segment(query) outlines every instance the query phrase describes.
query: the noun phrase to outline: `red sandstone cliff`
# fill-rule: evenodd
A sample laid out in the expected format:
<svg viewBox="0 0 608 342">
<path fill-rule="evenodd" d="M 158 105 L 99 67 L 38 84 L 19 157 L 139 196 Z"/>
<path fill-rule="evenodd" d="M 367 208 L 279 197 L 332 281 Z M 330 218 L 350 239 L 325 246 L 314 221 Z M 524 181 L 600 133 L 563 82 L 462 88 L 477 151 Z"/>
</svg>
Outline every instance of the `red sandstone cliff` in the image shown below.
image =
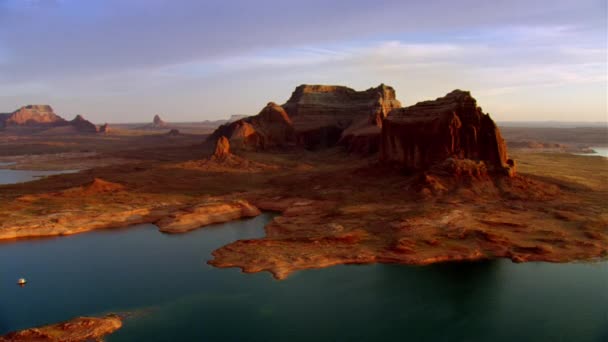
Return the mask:
<svg viewBox="0 0 608 342">
<path fill-rule="evenodd" d="M 365 136 L 374 135 L 378 136 L 380 132 L 379 128 L 374 129 L 373 127 L 380 127 L 383 119 L 392 109 L 401 107 L 400 103 L 395 96 L 395 92 L 392 87 L 381 84 L 380 86 L 363 91 L 356 91 L 350 88 L 342 86 L 312 85 L 301 85 L 297 87 L 283 107 L 293 121 L 293 125 L 296 132 L 298 143 L 303 146 L 309 148 L 325 147 L 334 145 L 340 141 L 348 147 L 353 137 L 361 135 Z"/>
<path fill-rule="evenodd" d="M 421 102 L 409 107 L 392 110 L 384 121 L 382 127 L 380 160 L 387 162 L 395 162 L 413 170 L 427 169 L 450 158 L 467 159 L 484 162 L 490 171 L 497 171 L 510 173 L 514 172 L 513 162 L 507 158 L 507 149 L 499 130 L 489 115 L 484 113 L 470 93 L 466 91 L 455 90 L 445 96 L 435 100 Z"/>
<path fill-rule="evenodd" d="M 266 149 L 266 148 L 291 146 L 295 144 L 295 135 L 291 120 L 282 107 L 272 102 L 270 102 L 259 114 L 220 126 L 207 140 L 214 142 L 223 136 L 229 140 L 231 146 L 238 148 Z"/>
</svg>

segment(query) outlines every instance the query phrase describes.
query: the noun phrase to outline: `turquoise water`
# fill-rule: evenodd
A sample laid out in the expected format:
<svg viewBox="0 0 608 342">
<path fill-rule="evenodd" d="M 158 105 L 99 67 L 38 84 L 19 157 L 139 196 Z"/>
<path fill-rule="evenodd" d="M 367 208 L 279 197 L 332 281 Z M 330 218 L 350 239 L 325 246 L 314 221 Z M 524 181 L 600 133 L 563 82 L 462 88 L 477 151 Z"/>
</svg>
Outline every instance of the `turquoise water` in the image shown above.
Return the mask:
<svg viewBox="0 0 608 342">
<path fill-rule="evenodd" d="M 80 170 L 45 171 L 19 170 L 4 169 L 1 168 L 15 164 L 13 163 L 0 162 L 0 181 L 0 185 L 7 184 L 12 184 L 26 182 L 38 179 L 42 177 L 53 175 L 78 172 Z"/>
<path fill-rule="evenodd" d="M 276 281 L 268 273 L 244 274 L 237 269 L 217 269 L 206 265 L 212 250 L 233 240 L 263 236 L 263 225 L 272 218 L 268 213 L 253 219 L 213 226 L 182 235 L 160 234 L 152 224 L 123 229 L 100 231 L 73 236 L 0 244 L 0 334 L 13 330 L 65 320 L 80 315 L 97 315 L 109 312 L 133 312 L 120 331 L 108 337 L 110 341 L 456 341 L 608 341 L 608 262 L 562 264 L 536 263 L 514 264 L 509 261 L 451 264 L 420 267 L 392 265 L 343 266 L 297 272 L 284 281 Z M 14 283 L 22 276 L 29 280 L 23 289 Z"/>
</svg>

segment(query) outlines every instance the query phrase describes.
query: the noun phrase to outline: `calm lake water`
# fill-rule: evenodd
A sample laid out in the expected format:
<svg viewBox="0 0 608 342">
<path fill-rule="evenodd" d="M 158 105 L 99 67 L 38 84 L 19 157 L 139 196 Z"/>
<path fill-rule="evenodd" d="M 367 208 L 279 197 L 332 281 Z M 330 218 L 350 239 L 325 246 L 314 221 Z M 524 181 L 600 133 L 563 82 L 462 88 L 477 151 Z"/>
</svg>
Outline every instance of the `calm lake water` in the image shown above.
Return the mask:
<svg viewBox="0 0 608 342">
<path fill-rule="evenodd" d="M 592 147 L 592 148 L 595 153 L 589 155 L 599 155 L 604 157 L 608 157 L 608 147 Z"/>
<path fill-rule="evenodd" d="M 42 177 L 53 175 L 78 172 L 80 170 L 45 171 L 20 170 L 2 169 L 2 167 L 6 167 L 14 164 L 15 163 L 0 162 L 0 185 L 7 184 L 13 184 L 17 183 L 26 182 L 38 179 Z"/>
<path fill-rule="evenodd" d="M 79 315 L 98 315 L 110 312 L 133 312 L 134 316 L 126 320 L 123 328 L 109 337 L 109 341 L 387 341 L 397 340 L 460 341 L 606 341 L 608 337 L 608 262 L 560 264 L 540 263 L 513 264 L 509 261 L 501 261 L 419 267 L 394 265 L 343 266 L 299 272 L 282 281 L 276 281 L 268 273 L 244 274 L 237 269 L 216 269 L 205 264 L 214 249 L 234 240 L 263 236 L 263 226 L 273 217 L 266 213 L 256 218 L 213 226 L 182 235 L 160 234 L 152 224 L 122 229 L 101 231 L 66 237 L 0 244 L 0 334 L 13 330 L 66 320 Z M 23 288 L 16 285 L 16 279 L 23 276 L 29 283 Z"/>
</svg>

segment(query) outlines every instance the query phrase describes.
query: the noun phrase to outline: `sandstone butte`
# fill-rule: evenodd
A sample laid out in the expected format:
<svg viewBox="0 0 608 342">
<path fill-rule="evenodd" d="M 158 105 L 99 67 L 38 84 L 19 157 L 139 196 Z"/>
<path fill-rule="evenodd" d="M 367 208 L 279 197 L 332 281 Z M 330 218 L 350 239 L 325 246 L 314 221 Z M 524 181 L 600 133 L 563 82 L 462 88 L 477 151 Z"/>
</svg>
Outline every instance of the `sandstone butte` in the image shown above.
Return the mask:
<svg viewBox="0 0 608 342">
<path fill-rule="evenodd" d="M 26 194 L 1 207 L 10 219 L 0 222 L 0 239 L 69 234 L 90 230 L 142 223 L 156 223 L 161 231 L 177 234 L 209 224 L 258 215 L 260 209 L 280 212 L 267 226 L 265 238 L 236 241 L 214 251 L 210 264 L 219 267 L 238 267 L 247 272 L 269 271 L 280 280 L 297 270 L 341 264 L 385 263 L 424 264 L 447 261 L 509 258 L 514 261 L 552 261 L 587 260 L 608 255 L 607 217 L 594 205 L 580 205 L 587 199 L 564 187 L 516 174 L 499 131 L 489 115 L 485 114 L 468 92 L 457 90 L 433 101 L 427 101 L 401 109 L 392 89 L 383 85 L 359 93 L 343 86 L 299 86 L 284 107 L 271 102 L 256 115 L 221 126 L 207 141 L 216 149 L 202 160 L 148 166 L 134 176 L 119 169 L 91 170 L 93 174 L 107 174 L 112 179 L 122 179 L 126 183 L 112 185 L 100 180 L 54 193 L 27 192 L 27 185 L 20 187 Z M 378 151 L 375 159 L 331 152 L 304 152 L 338 145 L 350 150 L 355 146 L 366 146 L 367 152 Z M 198 195 L 189 197 L 170 195 L 188 190 Z M 282 153 L 254 153 L 250 150 L 275 150 Z M 49 202 L 64 210 L 48 209 Z M 74 179 L 83 175 L 57 176 Z M 45 213 L 32 218 L 32 211 Z M 170 178 L 175 184 L 160 183 Z"/>
<path fill-rule="evenodd" d="M 97 341 L 102 340 L 103 337 L 116 331 L 122 326 L 122 321 L 120 317 L 116 315 L 108 315 L 104 317 L 79 317 L 66 322 L 59 323 L 10 333 L 0 337 L 0 341 L 12 342 L 29 341 L 59 341 L 66 342 Z"/>
<path fill-rule="evenodd" d="M 257 115 L 225 124 L 209 137 L 208 141 L 214 141 L 222 135 L 228 137 L 233 147 L 260 150 L 279 147 L 300 146 L 310 149 L 329 147 L 339 144 L 346 146 L 349 151 L 367 154 L 377 152 L 379 145 L 379 138 L 382 121 L 391 110 L 402 106 L 395 96 L 394 88 L 382 84 L 375 88 L 371 88 L 365 91 L 358 91 L 342 86 L 314 85 L 304 85 L 298 86 L 284 105 L 280 106 L 271 102 Z"/>
<path fill-rule="evenodd" d="M 507 157 L 507 148 L 498 128 L 488 114 L 484 114 L 474 98 L 467 91 L 455 90 L 445 96 L 432 101 L 425 101 L 409 107 L 392 110 L 382 124 L 380 161 L 395 162 L 414 170 L 428 169 L 435 164 L 448 158 L 465 159 L 483 161 L 488 169 L 509 174 L 514 172 L 514 162 Z"/>
<path fill-rule="evenodd" d="M 86 133 L 95 133 L 99 130 L 94 124 L 87 120 L 83 116 L 77 115 L 73 120 L 68 121 L 55 113 L 50 105 L 27 105 L 11 113 L 0 114 L 0 129 L 14 127 L 20 127 L 40 129 L 46 129 L 56 127 L 65 127 L 63 126 L 73 127 L 77 132 Z"/>
</svg>

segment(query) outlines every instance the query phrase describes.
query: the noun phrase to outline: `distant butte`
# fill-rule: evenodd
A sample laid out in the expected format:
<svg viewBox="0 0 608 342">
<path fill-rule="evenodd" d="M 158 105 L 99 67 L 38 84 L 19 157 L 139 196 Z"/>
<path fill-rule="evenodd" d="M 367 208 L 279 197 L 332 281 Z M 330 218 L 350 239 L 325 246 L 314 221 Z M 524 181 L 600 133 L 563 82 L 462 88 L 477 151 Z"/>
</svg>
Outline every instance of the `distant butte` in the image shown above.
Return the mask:
<svg viewBox="0 0 608 342">
<path fill-rule="evenodd" d="M 166 127 L 167 125 L 167 123 L 161 119 L 161 118 L 158 114 L 156 115 L 155 115 L 153 119 L 153 123 L 154 127 L 161 128 Z"/>
<path fill-rule="evenodd" d="M 98 130 L 97 126 L 87 120 L 83 116 L 77 115 L 73 120 L 68 121 L 55 113 L 50 105 L 27 105 L 11 113 L 0 114 L 0 129 L 13 127 L 16 128 L 47 129 L 57 127 L 72 126 L 77 132 L 84 133 L 96 133 Z"/>
<path fill-rule="evenodd" d="M 98 130 L 97 126 L 92 123 L 84 118 L 83 116 L 79 115 L 78 115 L 69 123 L 80 132 L 96 133 Z"/>
<path fill-rule="evenodd" d="M 22 107 L 11 113 L 3 114 L 0 117 L 0 127 L 22 126 L 35 127 L 52 127 L 66 125 L 67 121 L 56 114 L 54 112 L 51 106 L 47 105 L 28 105 L 23 107 Z"/>
</svg>

